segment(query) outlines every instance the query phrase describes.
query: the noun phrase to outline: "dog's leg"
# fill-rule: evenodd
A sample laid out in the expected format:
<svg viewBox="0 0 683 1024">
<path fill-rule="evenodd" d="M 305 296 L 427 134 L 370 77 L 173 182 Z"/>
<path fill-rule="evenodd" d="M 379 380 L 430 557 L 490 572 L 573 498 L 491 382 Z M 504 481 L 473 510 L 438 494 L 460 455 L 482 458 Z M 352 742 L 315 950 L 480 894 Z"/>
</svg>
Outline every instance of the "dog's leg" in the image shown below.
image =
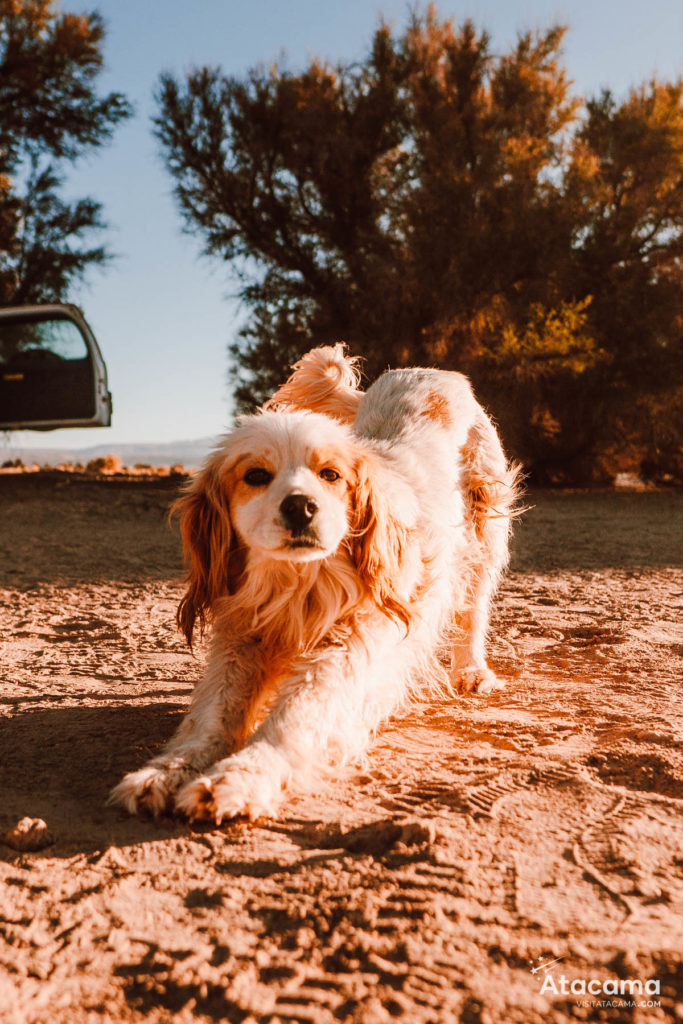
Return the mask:
<svg viewBox="0 0 683 1024">
<path fill-rule="evenodd" d="M 187 784 L 177 795 L 176 807 L 191 819 L 217 821 L 245 814 L 252 818 L 277 813 L 287 786 L 304 792 L 332 771 L 359 758 L 365 751 L 373 733 L 400 703 L 405 693 L 410 667 L 397 630 L 386 628 L 383 642 L 377 643 L 377 632 L 372 641 L 372 657 L 358 636 L 347 651 L 332 647 L 323 650 L 299 665 L 283 684 L 270 714 L 241 750 L 213 765 L 210 771 Z"/>
<path fill-rule="evenodd" d="M 486 659 L 486 643 L 489 626 L 491 601 L 497 585 L 497 578 L 482 564 L 472 570 L 468 608 L 457 616 L 454 625 L 454 639 L 450 672 L 453 689 L 460 694 L 483 693 L 502 688 L 504 684 L 488 665 Z"/>
<path fill-rule="evenodd" d="M 451 672 L 453 688 L 460 693 L 485 692 L 504 687 L 503 683 L 486 664 L 486 645 L 492 600 L 509 557 L 510 524 L 517 493 L 516 482 L 519 470 L 508 464 L 495 429 L 481 409 L 468 435 L 468 441 L 463 451 L 463 486 L 465 491 L 469 524 L 472 531 L 471 558 L 466 574 L 467 586 L 467 603 L 463 611 L 456 617 Z"/>
<path fill-rule="evenodd" d="M 264 693 L 264 673 L 258 651 L 253 645 L 248 649 L 221 651 L 216 647 L 211 657 L 204 677 L 194 691 L 190 707 L 175 734 L 161 753 L 142 768 L 126 775 L 112 791 L 108 802 L 120 804 L 131 813 L 158 816 L 172 809 L 175 793 L 191 779 L 218 759 L 241 747 L 252 729 L 255 716 Z"/>
</svg>

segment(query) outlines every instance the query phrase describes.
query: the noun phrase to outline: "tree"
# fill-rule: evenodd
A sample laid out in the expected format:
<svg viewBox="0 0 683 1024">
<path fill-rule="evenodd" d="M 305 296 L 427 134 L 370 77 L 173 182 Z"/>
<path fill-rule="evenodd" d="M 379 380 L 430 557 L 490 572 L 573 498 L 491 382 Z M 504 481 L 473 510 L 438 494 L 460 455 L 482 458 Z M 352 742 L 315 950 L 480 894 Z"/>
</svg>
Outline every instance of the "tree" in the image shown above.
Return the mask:
<svg viewBox="0 0 683 1024">
<path fill-rule="evenodd" d="M 667 472 L 683 480 L 683 456 L 681 452 L 681 409 L 683 405 L 683 261 L 683 81 L 671 83 L 653 81 L 633 90 L 624 102 L 618 105 L 609 91 L 587 103 L 587 115 L 576 136 L 574 160 L 567 176 L 567 193 L 576 211 L 571 283 L 576 293 L 591 294 L 590 325 L 602 353 L 589 378 L 589 395 L 595 399 L 585 424 L 606 446 L 629 442 L 644 449 L 645 471 Z"/>
<path fill-rule="evenodd" d="M 109 255 L 101 245 L 87 246 L 86 238 L 103 227 L 101 206 L 90 197 L 70 204 L 58 195 L 64 178 L 61 167 L 109 140 L 116 125 L 132 113 L 127 100 L 118 92 L 99 97 L 94 88 L 102 66 L 103 24 L 98 15 L 57 14 L 53 0 L 0 0 L 0 301 L 2 305 L 65 299 L 69 284 L 83 275 L 87 267 L 104 263 Z"/>
<path fill-rule="evenodd" d="M 468 372 L 500 421 L 505 435 L 539 478 L 554 479 L 593 471 L 598 451 L 618 439 L 625 401 L 642 405 L 671 385 L 681 322 L 681 84 L 644 86 L 619 107 L 608 94 L 584 105 L 572 93 L 560 62 L 563 28 L 523 35 L 509 53 L 494 57 L 488 37 L 468 22 L 458 29 L 429 9 L 396 38 L 381 24 L 365 62 L 334 68 L 316 61 L 297 75 L 278 67 L 254 70 L 242 81 L 209 69 L 196 70 L 182 83 L 168 75 L 161 78 L 156 126 L 187 228 L 200 234 L 208 256 L 229 261 L 250 316 L 232 352 L 236 365 L 236 394 L 243 407 L 262 400 L 309 345 L 343 339 L 363 358 L 370 379 L 388 366 L 427 363 Z"/>
</svg>

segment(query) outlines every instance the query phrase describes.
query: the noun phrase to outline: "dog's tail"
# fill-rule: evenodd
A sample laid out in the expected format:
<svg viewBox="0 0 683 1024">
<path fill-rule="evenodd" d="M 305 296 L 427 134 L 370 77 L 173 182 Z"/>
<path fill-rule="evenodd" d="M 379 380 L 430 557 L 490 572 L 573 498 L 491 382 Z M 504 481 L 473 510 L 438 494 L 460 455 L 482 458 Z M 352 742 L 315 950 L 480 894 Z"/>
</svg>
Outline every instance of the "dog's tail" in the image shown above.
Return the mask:
<svg viewBox="0 0 683 1024">
<path fill-rule="evenodd" d="M 292 366 L 293 372 L 286 382 L 265 404 L 264 408 L 303 409 L 321 413 L 351 424 L 355 419 L 362 393 L 359 389 L 360 379 L 358 359 L 349 355 L 343 342 L 331 346 L 322 346 L 311 350 Z"/>
<path fill-rule="evenodd" d="M 502 568 L 507 560 L 508 540 L 512 521 L 527 509 L 520 505 L 523 473 L 520 463 L 507 461 L 496 430 L 486 414 L 481 409 L 469 433 L 467 442 L 463 450 L 464 484 L 467 496 L 469 514 L 479 542 L 486 550 L 489 564 Z"/>
</svg>

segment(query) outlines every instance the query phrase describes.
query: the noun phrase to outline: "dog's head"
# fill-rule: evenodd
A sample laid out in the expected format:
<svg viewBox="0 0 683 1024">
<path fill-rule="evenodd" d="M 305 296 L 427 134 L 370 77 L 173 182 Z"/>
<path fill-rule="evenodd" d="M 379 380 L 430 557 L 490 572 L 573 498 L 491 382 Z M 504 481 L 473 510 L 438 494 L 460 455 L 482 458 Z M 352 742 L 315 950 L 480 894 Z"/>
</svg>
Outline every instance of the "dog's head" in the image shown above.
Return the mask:
<svg viewBox="0 0 683 1024">
<path fill-rule="evenodd" d="M 265 571 L 276 562 L 305 563 L 328 559 L 343 547 L 354 564 L 366 594 L 387 614 L 408 618 L 395 589 L 407 529 L 392 509 L 389 497 L 379 485 L 376 458 L 345 425 L 315 412 L 265 412 L 241 419 L 177 503 L 186 558 L 189 565 L 188 590 L 178 609 L 178 623 L 190 643 L 196 618 L 202 622 L 216 600 L 239 591 L 249 571 Z"/>
</svg>

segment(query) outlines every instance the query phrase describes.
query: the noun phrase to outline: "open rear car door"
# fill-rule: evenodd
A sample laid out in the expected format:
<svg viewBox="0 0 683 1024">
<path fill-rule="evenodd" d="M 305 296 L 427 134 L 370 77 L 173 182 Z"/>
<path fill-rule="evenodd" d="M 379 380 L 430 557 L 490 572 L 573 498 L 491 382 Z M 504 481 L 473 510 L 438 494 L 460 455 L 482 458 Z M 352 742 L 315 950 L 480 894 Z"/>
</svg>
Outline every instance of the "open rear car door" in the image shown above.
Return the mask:
<svg viewBox="0 0 683 1024">
<path fill-rule="evenodd" d="M 0 430 L 50 430 L 58 428 L 107 426 L 111 424 L 112 400 L 108 388 L 106 367 L 96 340 L 78 307 L 71 305 L 52 304 L 0 308 Z"/>
</svg>

